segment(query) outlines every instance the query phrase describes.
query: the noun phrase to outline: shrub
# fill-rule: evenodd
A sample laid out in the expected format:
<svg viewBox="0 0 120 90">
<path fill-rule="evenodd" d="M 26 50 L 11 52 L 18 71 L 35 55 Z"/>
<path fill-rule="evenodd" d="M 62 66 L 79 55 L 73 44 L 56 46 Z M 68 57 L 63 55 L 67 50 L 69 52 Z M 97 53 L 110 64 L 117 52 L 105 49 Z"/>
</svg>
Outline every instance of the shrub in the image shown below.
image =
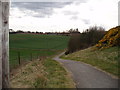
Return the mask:
<svg viewBox="0 0 120 90">
<path fill-rule="evenodd" d="M 96 47 L 100 49 L 101 47 L 101 49 L 115 46 L 120 46 L 120 26 L 116 26 L 118 27 L 111 28 L 106 34 L 99 42 L 100 43 L 96 44 Z"/>
<path fill-rule="evenodd" d="M 72 35 L 69 41 L 68 46 L 68 50 L 64 53 L 67 54 L 72 53 L 81 49 L 84 49 L 94 45 L 97 43 L 98 43 L 99 40 L 102 39 L 103 35 L 104 37 L 105 32 L 104 28 L 95 26 L 94 27 L 90 27 L 90 28 L 85 30 L 84 32 L 79 34 L 80 35 L 76 34 L 78 35 Z"/>
</svg>

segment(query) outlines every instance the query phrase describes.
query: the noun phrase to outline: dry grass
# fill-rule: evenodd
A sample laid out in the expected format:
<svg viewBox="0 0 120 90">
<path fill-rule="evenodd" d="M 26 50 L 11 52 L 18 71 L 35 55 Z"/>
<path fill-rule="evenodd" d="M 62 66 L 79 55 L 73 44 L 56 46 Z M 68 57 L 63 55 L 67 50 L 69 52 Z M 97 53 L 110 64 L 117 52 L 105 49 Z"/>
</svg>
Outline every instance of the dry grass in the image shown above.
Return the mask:
<svg viewBox="0 0 120 90">
<path fill-rule="evenodd" d="M 37 60 L 31 61 L 27 64 L 18 69 L 17 70 L 16 74 L 14 74 L 11 78 L 10 82 L 11 88 L 75 88 L 75 85 L 72 79 L 71 78 L 70 74 L 67 72 L 66 71 L 59 63 L 55 61 L 50 58 L 46 58 L 48 59 L 41 60 Z"/>
<path fill-rule="evenodd" d="M 11 80 L 10 84 L 12 88 L 33 88 L 37 87 L 37 83 L 39 83 L 39 87 L 44 87 L 46 80 L 47 82 L 46 74 L 48 73 L 44 72 L 45 67 L 42 65 L 42 61 L 36 60 L 32 62 L 30 62 L 23 67 L 19 68 L 15 75 L 12 76 L 10 82 Z M 37 80 L 41 81 L 42 82 L 37 82 Z"/>
</svg>

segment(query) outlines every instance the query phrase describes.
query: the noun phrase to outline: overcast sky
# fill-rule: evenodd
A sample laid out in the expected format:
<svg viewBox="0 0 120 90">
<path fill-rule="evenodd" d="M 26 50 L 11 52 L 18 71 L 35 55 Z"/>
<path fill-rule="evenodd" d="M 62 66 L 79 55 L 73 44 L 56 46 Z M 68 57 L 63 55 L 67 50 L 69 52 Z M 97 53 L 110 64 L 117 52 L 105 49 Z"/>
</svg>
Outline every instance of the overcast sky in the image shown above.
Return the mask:
<svg viewBox="0 0 120 90">
<path fill-rule="evenodd" d="M 70 29 L 73 28 L 73 29 L 78 28 L 80 32 L 90 27 L 95 25 L 104 27 L 107 30 L 118 25 L 118 1 L 120 0 L 74 0 L 70 2 L 13 2 L 11 3 L 10 16 L 10 28 L 14 30 L 34 31 L 44 32 L 48 32 L 53 31 L 53 32 L 58 31 L 65 31 Z"/>
</svg>

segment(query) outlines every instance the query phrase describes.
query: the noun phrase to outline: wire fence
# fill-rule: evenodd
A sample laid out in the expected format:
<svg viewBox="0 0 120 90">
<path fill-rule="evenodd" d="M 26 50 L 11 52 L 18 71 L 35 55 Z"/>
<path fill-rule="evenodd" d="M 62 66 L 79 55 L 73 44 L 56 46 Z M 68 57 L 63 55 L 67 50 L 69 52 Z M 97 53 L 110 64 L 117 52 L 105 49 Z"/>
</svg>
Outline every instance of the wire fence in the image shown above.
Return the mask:
<svg viewBox="0 0 120 90">
<path fill-rule="evenodd" d="M 16 52 L 16 53 L 14 57 L 15 58 L 10 58 L 10 62 L 9 60 L 10 64 L 10 70 L 13 71 L 11 70 L 29 61 L 31 61 L 39 59 L 40 60 L 46 57 L 45 55 L 43 56 L 40 55 L 40 53 L 27 53 L 25 57 L 25 54 L 24 56 L 22 52 Z"/>
</svg>

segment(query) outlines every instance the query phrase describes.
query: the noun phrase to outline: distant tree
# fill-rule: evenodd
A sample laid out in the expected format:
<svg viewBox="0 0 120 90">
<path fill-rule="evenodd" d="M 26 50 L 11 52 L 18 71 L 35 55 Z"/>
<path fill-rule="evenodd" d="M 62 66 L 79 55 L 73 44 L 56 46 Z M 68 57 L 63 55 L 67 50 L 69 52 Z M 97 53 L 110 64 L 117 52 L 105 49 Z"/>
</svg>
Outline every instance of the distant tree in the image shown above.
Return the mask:
<svg viewBox="0 0 120 90">
<path fill-rule="evenodd" d="M 76 32 L 79 32 L 78 28 L 77 27 Z"/>
<path fill-rule="evenodd" d="M 9 32 L 16 32 L 12 29 L 9 29 Z"/>
<path fill-rule="evenodd" d="M 16 34 L 16 33 L 13 29 L 9 29 L 9 34 Z"/>
<path fill-rule="evenodd" d="M 24 31 L 20 30 L 15 31 L 18 33 L 24 33 Z"/>
<path fill-rule="evenodd" d="M 36 30 L 36 34 L 39 34 L 38 30 L 37 32 Z"/>
<path fill-rule="evenodd" d="M 76 29 L 71 29 L 67 32 L 72 33 L 78 33 L 79 32 L 78 28 Z"/>
<path fill-rule="evenodd" d="M 31 33 L 31 31 L 27 31 L 27 33 Z"/>
<path fill-rule="evenodd" d="M 43 34 L 43 32 L 38 32 L 41 34 Z"/>
<path fill-rule="evenodd" d="M 93 26 L 94 27 L 89 27 L 91 28 L 84 30 L 86 31 L 82 33 L 85 34 L 81 36 L 85 39 L 82 41 L 85 41 L 89 46 L 93 46 L 94 45 L 101 39 L 102 39 L 102 38 L 105 34 L 105 29 L 103 27 Z"/>
<path fill-rule="evenodd" d="M 34 33 L 36 32 L 31 32 Z"/>
<path fill-rule="evenodd" d="M 81 33 L 77 35 L 72 35 L 69 41 L 68 45 L 68 49 L 66 53 L 66 54 L 71 53 L 72 53 L 81 49 L 87 48 L 96 44 L 97 42 L 98 44 L 98 41 L 102 39 L 102 38 L 105 34 L 105 29 L 101 27 L 93 26 L 94 27 L 89 27 L 91 28 L 87 29 Z M 75 32 L 73 31 L 78 31 L 76 30 L 71 30 L 73 29 L 69 30 Z"/>
</svg>

